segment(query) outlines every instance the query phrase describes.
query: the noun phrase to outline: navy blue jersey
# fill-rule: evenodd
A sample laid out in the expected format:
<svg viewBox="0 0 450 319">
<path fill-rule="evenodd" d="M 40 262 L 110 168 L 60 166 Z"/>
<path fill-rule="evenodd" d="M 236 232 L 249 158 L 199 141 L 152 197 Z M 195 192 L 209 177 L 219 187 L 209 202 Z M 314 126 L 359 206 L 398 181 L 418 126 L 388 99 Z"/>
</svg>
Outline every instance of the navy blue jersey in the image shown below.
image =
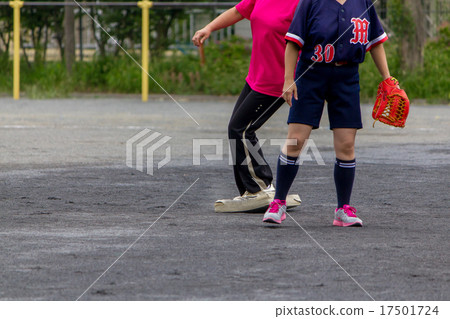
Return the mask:
<svg viewBox="0 0 450 319">
<path fill-rule="evenodd" d="M 365 57 L 365 53 L 375 46 L 387 40 L 387 36 L 382 27 L 371 0 L 348 0 L 342 5 L 335 0 L 300 0 L 293 19 L 285 39 L 294 42 L 302 49 L 301 60 L 306 61 L 313 61 L 319 63 L 341 62 L 354 63 L 362 63 Z"/>
</svg>

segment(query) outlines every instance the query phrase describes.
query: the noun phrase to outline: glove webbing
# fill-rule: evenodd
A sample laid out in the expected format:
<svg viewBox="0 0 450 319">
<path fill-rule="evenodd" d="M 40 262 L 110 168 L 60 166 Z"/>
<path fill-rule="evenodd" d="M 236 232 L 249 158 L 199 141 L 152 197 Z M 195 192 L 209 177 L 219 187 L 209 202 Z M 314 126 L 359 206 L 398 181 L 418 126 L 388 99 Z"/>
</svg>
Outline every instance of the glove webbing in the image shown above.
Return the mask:
<svg viewBox="0 0 450 319">
<path fill-rule="evenodd" d="M 394 94 L 388 97 L 387 98 L 387 103 L 386 107 L 383 111 L 379 118 L 383 118 L 387 120 L 396 126 L 398 126 L 394 124 L 404 118 L 405 108 L 406 105 L 404 100 L 401 96 L 397 94 Z M 397 105 L 395 112 L 392 112 L 393 106 Z M 375 125 L 376 121 L 380 120 L 378 119 L 377 118 L 374 122 L 373 126 Z"/>
</svg>

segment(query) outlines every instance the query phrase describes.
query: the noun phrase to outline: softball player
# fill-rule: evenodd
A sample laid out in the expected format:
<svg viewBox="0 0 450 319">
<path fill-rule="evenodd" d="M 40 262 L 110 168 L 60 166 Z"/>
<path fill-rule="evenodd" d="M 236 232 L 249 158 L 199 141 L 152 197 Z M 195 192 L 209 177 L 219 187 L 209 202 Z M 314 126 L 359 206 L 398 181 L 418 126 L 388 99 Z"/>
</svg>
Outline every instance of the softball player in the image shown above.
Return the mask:
<svg viewBox="0 0 450 319">
<path fill-rule="evenodd" d="M 290 27 L 285 37 L 287 44 L 285 56 L 285 79 L 283 96 L 291 107 L 288 120 L 288 139 L 296 139 L 297 145 L 285 145 L 278 159 L 276 191 L 275 198 L 264 215 L 263 222 L 281 223 L 286 217 L 286 195 L 298 171 L 297 159 L 305 142 L 309 137 L 312 130 L 318 128 L 324 106 L 324 101 L 327 100 L 330 128 L 333 132 L 336 161 L 334 167 L 334 177 L 337 195 L 337 205 L 333 224 L 337 226 L 362 226 L 362 220 L 356 216 L 356 208 L 349 206 L 356 166 L 354 150 L 356 131 L 362 127 L 359 93 L 359 80 L 358 65 L 364 61 L 365 53 L 369 51 L 383 79 L 390 77 L 384 49 L 382 44 L 387 38 L 370 0 L 300 0 Z M 297 58 L 300 48 L 302 52 L 298 65 Z M 294 80 L 294 70 L 297 81 L 297 86 Z"/>
<path fill-rule="evenodd" d="M 210 36 L 211 32 L 230 26 L 245 18 L 250 20 L 253 40 L 251 59 L 246 83 L 238 99 L 231 116 L 228 127 L 228 134 L 232 147 L 233 165 L 236 184 L 240 195 L 233 200 L 220 200 L 215 203 L 216 212 L 247 211 L 268 206 L 273 198 L 274 192 L 272 184 L 273 176 L 270 167 L 264 159 L 261 147 L 256 147 L 260 157 L 258 161 L 249 150 L 250 146 L 254 149 L 258 144 L 256 132 L 278 109 L 284 102 L 282 97 L 284 78 L 284 55 L 286 44 L 284 37 L 292 20 L 298 0 L 277 1 L 273 0 L 243 0 L 233 8 L 223 13 L 202 29 L 196 32 L 192 40 L 195 45 L 199 46 Z M 297 206 L 300 202 L 299 195 L 292 195 L 291 206 Z"/>
</svg>

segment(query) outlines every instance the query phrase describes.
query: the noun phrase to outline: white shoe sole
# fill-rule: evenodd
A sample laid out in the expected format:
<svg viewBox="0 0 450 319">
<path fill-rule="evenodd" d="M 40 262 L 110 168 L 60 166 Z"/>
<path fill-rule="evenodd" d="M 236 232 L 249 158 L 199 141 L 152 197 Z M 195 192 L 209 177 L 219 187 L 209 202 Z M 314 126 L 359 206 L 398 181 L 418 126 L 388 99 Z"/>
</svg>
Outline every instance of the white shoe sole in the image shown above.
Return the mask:
<svg viewBox="0 0 450 319">
<path fill-rule="evenodd" d="M 257 213 L 265 212 L 273 200 L 274 192 L 268 192 L 266 197 L 261 195 L 254 197 L 249 197 L 245 199 L 229 199 L 219 200 L 215 202 L 214 207 L 216 213 L 248 213 L 252 212 Z M 301 200 L 299 194 L 293 195 L 288 195 L 286 201 L 286 205 L 288 209 L 296 207 L 301 204 Z"/>
<path fill-rule="evenodd" d="M 299 195 L 298 194 L 294 194 L 292 195 L 288 195 L 286 199 L 286 205 L 288 209 L 296 207 L 300 205 L 301 204 L 301 200 Z"/>
<path fill-rule="evenodd" d="M 214 203 L 215 212 L 219 213 L 250 212 L 258 212 L 267 209 L 271 201 L 271 197 L 267 195 L 263 196 L 247 197 L 244 199 L 229 199 L 219 200 Z"/>
</svg>

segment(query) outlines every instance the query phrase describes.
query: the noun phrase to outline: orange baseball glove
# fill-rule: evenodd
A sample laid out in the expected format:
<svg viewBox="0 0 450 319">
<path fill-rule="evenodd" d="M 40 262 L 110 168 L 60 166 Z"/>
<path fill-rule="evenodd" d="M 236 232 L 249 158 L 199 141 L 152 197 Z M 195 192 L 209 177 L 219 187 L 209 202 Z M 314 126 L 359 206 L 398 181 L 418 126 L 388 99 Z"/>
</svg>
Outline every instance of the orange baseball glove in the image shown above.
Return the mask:
<svg viewBox="0 0 450 319">
<path fill-rule="evenodd" d="M 379 121 L 388 125 L 404 128 L 409 111 L 409 107 L 410 103 L 405 91 L 401 89 L 398 84 L 398 80 L 393 77 L 390 77 L 379 84 L 376 101 L 373 109 L 372 116 L 375 121 Z"/>
</svg>

